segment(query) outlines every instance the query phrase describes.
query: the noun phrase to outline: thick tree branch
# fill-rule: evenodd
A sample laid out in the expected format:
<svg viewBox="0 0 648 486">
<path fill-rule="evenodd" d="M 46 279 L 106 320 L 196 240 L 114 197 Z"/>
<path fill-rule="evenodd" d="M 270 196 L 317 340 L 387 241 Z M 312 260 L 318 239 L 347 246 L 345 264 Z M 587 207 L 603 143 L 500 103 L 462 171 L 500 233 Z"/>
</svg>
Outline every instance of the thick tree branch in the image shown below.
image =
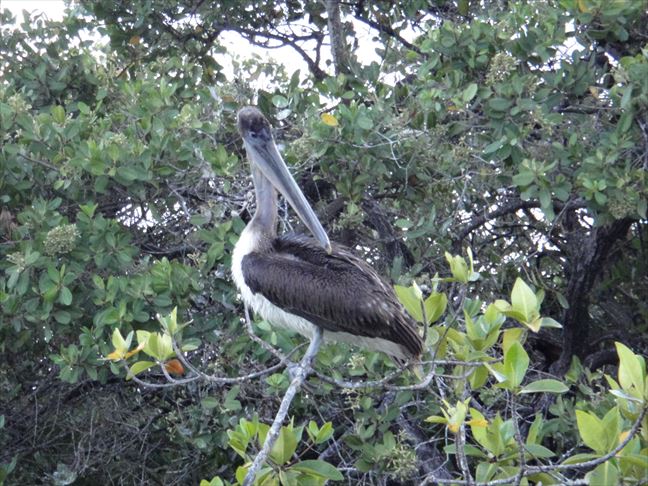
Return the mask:
<svg viewBox="0 0 648 486">
<path fill-rule="evenodd" d="M 584 236 L 576 231 L 570 242 L 571 252 L 569 270 L 569 279 L 566 292 L 570 307 L 566 309 L 562 317 L 563 333 L 563 348 L 560 359 L 552 365 L 551 370 L 554 374 L 561 375 L 568 370 L 572 355 L 577 354 L 582 356 L 586 355 L 589 345 L 589 324 L 591 320 L 588 312 L 591 292 L 596 280 L 604 270 L 606 262 L 614 244 L 621 238 L 625 236 L 633 221 L 629 218 L 613 221 L 610 225 L 594 228 L 588 235 Z"/>
<path fill-rule="evenodd" d="M 344 29 L 340 15 L 339 0 L 324 0 L 327 16 L 327 20 L 331 45 L 331 50 L 336 74 L 345 74 L 349 72 L 349 66 L 348 51 L 345 39 Z"/>
</svg>

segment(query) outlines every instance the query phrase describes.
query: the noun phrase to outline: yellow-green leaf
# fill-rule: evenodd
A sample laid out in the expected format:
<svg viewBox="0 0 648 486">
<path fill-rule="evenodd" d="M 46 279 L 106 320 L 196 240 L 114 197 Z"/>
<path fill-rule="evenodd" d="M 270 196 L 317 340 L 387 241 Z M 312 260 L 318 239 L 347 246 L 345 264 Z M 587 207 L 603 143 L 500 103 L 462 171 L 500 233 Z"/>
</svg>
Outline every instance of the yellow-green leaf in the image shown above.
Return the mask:
<svg viewBox="0 0 648 486">
<path fill-rule="evenodd" d="M 446 309 L 448 300 L 444 293 L 440 293 L 434 292 L 426 299 L 424 304 L 425 308 L 427 323 L 433 323 L 437 321 L 444 313 Z"/>
<path fill-rule="evenodd" d="M 580 410 L 576 410 L 577 428 L 578 426 L 579 433 L 585 445 L 600 454 L 605 454 L 607 442 L 606 436 L 608 432 L 604 430 L 600 419 L 596 415 Z"/>
<path fill-rule="evenodd" d="M 565 384 L 557 380 L 553 379 L 543 379 L 531 383 L 522 388 L 519 393 L 521 394 L 528 393 L 554 393 L 559 394 L 567 392 L 570 389 Z"/>
<path fill-rule="evenodd" d="M 625 392 L 639 398 L 646 398 L 644 389 L 646 374 L 645 361 L 639 356 L 633 353 L 628 347 L 621 343 L 617 342 L 615 344 L 619 359 L 619 372 L 618 370 L 619 383 Z"/>
<path fill-rule="evenodd" d="M 502 332 L 502 344 L 503 352 L 506 353 L 510 347 L 514 342 L 521 342 L 524 329 L 519 327 L 517 328 L 513 328 L 507 329 Z"/>
<path fill-rule="evenodd" d="M 133 377 L 142 372 L 156 365 L 156 363 L 151 361 L 138 361 L 131 366 L 128 373 L 127 380 L 129 380 Z"/>
<path fill-rule="evenodd" d="M 530 323 L 536 317 L 538 305 L 536 294 L 531 289 L 519 276 L 515 281 L 511 295 L 511 305 L 514 310 L 521 313 L 524 317 L 525 322 Z"/>
<path fill-rule="evenodd" d="M 619 481 L 619 473 L 617 467 L 609 460 L 598 466 L 592 471 L 586 475 L 586 479 L 591 486 L 607 486 L 620 484 Z"/>
<path fill-rule="evenodd" d="M 406 287 L 395 284 L 394 289 L 396 294 L 400 302 L 405 308 L 410 316 L 418 322 L 423 322 L 423 318 L 421 304 L 421 300 L 416 297 L 416 293 L 413 287 Z"/>
<path fill-rule="evenodd" d="M 505 354 L 503 372 L 507 378 L 507 382 L 504 384 L 506 388 L 512 389 L 518 387 L 524 378 L 529 364 L 529 358 L 527 353 L 519 342 L 514 342 Z"/>
</svg>

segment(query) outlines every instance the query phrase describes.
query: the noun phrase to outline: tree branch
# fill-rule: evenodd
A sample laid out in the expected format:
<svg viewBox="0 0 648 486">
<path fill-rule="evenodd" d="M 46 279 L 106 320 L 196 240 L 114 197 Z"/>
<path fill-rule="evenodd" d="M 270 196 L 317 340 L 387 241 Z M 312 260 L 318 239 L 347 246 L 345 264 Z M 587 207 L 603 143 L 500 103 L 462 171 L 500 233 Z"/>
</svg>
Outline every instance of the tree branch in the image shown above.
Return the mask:
<svg viewBox="0 0 648 486">
<path fill-rule="evenodd" d="M 331 45 L 331 49 L 336 75 L 349 73 L 348 52 L 345 40 L 344 30 L 340 16 L 339 0 L 325 0 L 325 4 L 327 15 L 327 20 Z"/>
<path fill-rule="evenodd" d="M 300 363 L 297 367 L 295 375 L 284 396 L 278 411 L 272 425 L 267 434 L 266 439 L 260 452 L 258 453 L 246 475 L 243 486 L 252 486 L 259 470 L 264 463 L 279 435 L 281 427 L 288 413 L 290 405 L 296 394 L 312 370 L 312 363 L 321 345 L 323 332 L 321 328 L 315 326 L 315 330 L 309 346 Z"/>
</svg>

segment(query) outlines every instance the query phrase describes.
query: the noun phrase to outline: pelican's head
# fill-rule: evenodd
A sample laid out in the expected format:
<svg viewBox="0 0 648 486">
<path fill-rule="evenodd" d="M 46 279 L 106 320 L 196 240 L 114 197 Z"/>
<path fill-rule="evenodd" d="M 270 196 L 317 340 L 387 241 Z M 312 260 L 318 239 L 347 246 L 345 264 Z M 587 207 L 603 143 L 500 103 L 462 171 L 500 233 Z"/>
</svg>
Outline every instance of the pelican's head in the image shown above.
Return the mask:
<svg viewBox="0 0 648 486">
<path fill-rule="evenodd" d="M 259 170 L 264 177 L 283 195 L 296 212 L 299 217 L 326 251 L 331 253 L 331 245 L 328 237 L 320 222 L 295 181 L 278 151 L 272 135 L 271 127 L 267 119 L 257 108 L 249 106 L 239 110 L 237 117 L 237 124 L 240 135 L 243 139 L 250 164 Z"/>
</svg>

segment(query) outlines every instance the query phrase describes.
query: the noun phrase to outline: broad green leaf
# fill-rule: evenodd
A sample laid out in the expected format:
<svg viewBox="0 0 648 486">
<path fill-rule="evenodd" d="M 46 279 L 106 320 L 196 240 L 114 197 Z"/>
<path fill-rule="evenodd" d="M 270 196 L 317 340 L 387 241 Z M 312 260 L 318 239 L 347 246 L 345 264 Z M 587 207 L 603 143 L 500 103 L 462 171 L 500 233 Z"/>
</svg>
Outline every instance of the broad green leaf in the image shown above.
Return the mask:
<svg viewBox="0 0 648 486">
<path fill-rule="evenodd" d="M 448 304 L 448 298 L 445 294 L 437 292 L 432 292 L 425 301 L 425 317 L 428 324 L 438 321 L 445 311 Z"/>
<path fill-rule="evenodd" d="M 301 461 L 291 467 L 290 470 L 297 471 L 316 477 L 336 481 L 342 481 L 344 478 L 342 474 L 332 465 L 322 460 L 304 460 L 306 461 Z"/>
<path fill-rule="evenodd" d="M 218 406 L 219 402 L 215 397 L 205 397 L 207 398 L 203 398 L 200 402 L 202 408 L 209 410 L 216 408 Z"/>
<path fill-rule="evenodd" d="M 512 344 L 516 342 L 521 343 L 522 334 L 525 332 L 523 328 L 516 327 L 518 328 L 513 328 L 507 329 L 502 332 L 502 344 L 503 352 L 506 353 L 509 349 Z"/>
<path fill-rule="evenodd" d="M 238 467 L 235 474 L 236 479 L 239 484 L 243 484 L 249 468 L 251 466 L 251 462 Z"/>
<path fill-rule="evenodd" d="M 113 330 L 112 337 L 112 343 L 115 350 L 121 351 L 125 352 L 126 351 L 128 347 L 119 329 L 117 328 Z"/>
<path fill-rule="evenodd" d="M 646 398 L 644 389 L 646 374 L 645 361 L 637 355 L 634 354 L 628 347 L 621 343 L 617 342 L 615 344 L 619 359 L 619 372 L 618 370 L 619 383 L 626 393 L 628 393 L 639 398 Z"/>
<path fill-rule="evenodd" d="M 523 394 L 526 393 L 554 393 L 558 394 L 567 392 L 569 389 L 565 384 L 557 380 L 551 379 L 543 379 L 531 383 L 522 388 L 519 393 Z"/>
<path fill-rule="evenodd" d="M 284 108 L 288 106 L 289 102 L 287 98 L 281 95 L 274 95 L 272 98 L 272 104 L 278 108 Z"/>
<path fill-rule="evenodd" d="M 538 302 L 535 294 L 527 284 L 519 277 L 515 281 L 511 295 L 511 305 L 512 309 L 523 314 L 525 323 L 531 322 L 537 314 Z"/>
<path fill-rule="evenodd" d="M 493 364 L 486 364 L 484 365 L 498 382 L 499 383 L 505 383 L 508 378 L 503 372 L 503 365 L 500 363 Z"/>
<path fill-rule="evenodd" d="M 318 444 L 328 441 L 333 434 L 334 430 L 331 422 L 326 422 L 319 430 L 315 438 L 315 443 Z"/>
<path fill-rule="evenodd" d="M 488 378 L 488 369 L 484 366 L 480 366 L 475 368 L 471 375 L 469 377 L 469 382 L 472 389 L 475 390 L 482 387 L 486 382 Z"/>
<path fill-rule="evenodd" d="M 59 295 L 59 302 L 63 305 L 67 306 L 71 305 L 72 301 L 72 294 L 69 288 L 65 286 L 61 288 Z"/>
<path fill-rule="evenodd" d="M 617 467 L 609 460 L 598 466 L 592 471 L 585 476 L 588 481 L 590 486 L 608 486 L 621 484 L 619 482 L 619 473 Z"/>
<path fill-rule="evenodd" d="M 58 105 L 52 107 L 51 111 L 52 113 L 52 117 L 56 123 L 61 124 L 65 123 L 65 119 L 66 115 L 65 110 L 62 106 Z"/>
<path fill-rule="evenodd" d="M 576 454 L 567 458 L 561 464 L 569 465 L 570 464 L 577 464 L 595 459 L 601 456 L 597 454 L 587 453 L 582 453 L 580 454 Z"/>
<path fill-rule="evenodd" d="M 605 454 L 607 446 L 607 432 L 603 427 L 601 420 L 592 413 L 587 412 L 580 410 L 576 410 L 576 416 L 579 433 L 585 445 L 600 454 Z"/>
<path fill-rule="evenodd" d="M 493 463 L 487 462 L 480 462 L 477 466 L 476 471 L 475 478 L 478 482 L 483 483 L 490 481 L 498 470 L 498 465 Z"/>
<path fill-rule="evenodd" d="M 466 283 L 469 281 L 470 273 L 468 265 L 465 259 L 459 255 L 452 255 L 446 251 L 445 257 L 449 264 L 452 275 L 455 280 L 462 283 Z"/>
<path fill-rule="evenodd" d="M 368 117 L 364 115 L 360 115 L 357 119 L 356 122 L 358 127 L 363 128 L 361 129 L 369 130 L 373 128 L 373 121 Z"/>
<path fill-rule="evenodd" d="M 503 373 L 507 378 L 507 382 L 502 385 L 506 388 L 511 389 L 517 388 L 523 380 L 529 365 L 529 358 L 527 353 L 519 342 L 514 342 L 507 351 L 504 357 L 504 362 Z"/>
<path fill-rule="evenodd" d="M 130 379 L 140 373 L 156 365 L 156 363 L 151 361 L 138 361 L 131 366 L 128 374 L 127 379 Z"/>
<path fill-rule="evenodd" d="M 402 305 L 404 306 L 410 316 L 418 322 L 423 323 L 423 318 L 421 304 L 422 306 L 421 300 L 416 297 L 416 293 L 413 287 L 406 287 L 395 284 L 394 289 L 397 296 Z"/>
<path fill-rule="evenodd" d="M 493 98 L 488 103 L 491 109 L 495 111 L 503 112 L 508 110 L 513 104 L 511 100 L 503 98 Z"/>
<path fill-rule="evenodd" d="M 601 426 L 606 432 L 606 437 L 607 441 L 605 449 L 606 453 L 610 451 L 616 447 L 619 441 L 619 436 L 621 421 L 620 413 L 618 408 L 614 407 L 608 411 L 601 421 Z"/>
<path fill-rule="evenodd" d="M 528 444 L 524 446 L 526 451 L 528 451 L 533 457 L 538 458 L 547 458 L 554 457 L 555 453 L 549 449 L 539 444 Z"/>
<path fill-rule="evenodd" d="M 463 90 L 462 94 L 462 98 L 465 103 L 469 102 L 474 98 L 477 93 L 478 89 L 478 85 L 475 83 L 471 83 Z"/>
<path fill-rule="evenodd" d="M 270 456 L 276 464 L 282 465 L 290 460 L 297 447 L 297 440 L 293 431 L 288 427 L 282 427 L 278 437 L 271 451 Z"/>
</svg>

